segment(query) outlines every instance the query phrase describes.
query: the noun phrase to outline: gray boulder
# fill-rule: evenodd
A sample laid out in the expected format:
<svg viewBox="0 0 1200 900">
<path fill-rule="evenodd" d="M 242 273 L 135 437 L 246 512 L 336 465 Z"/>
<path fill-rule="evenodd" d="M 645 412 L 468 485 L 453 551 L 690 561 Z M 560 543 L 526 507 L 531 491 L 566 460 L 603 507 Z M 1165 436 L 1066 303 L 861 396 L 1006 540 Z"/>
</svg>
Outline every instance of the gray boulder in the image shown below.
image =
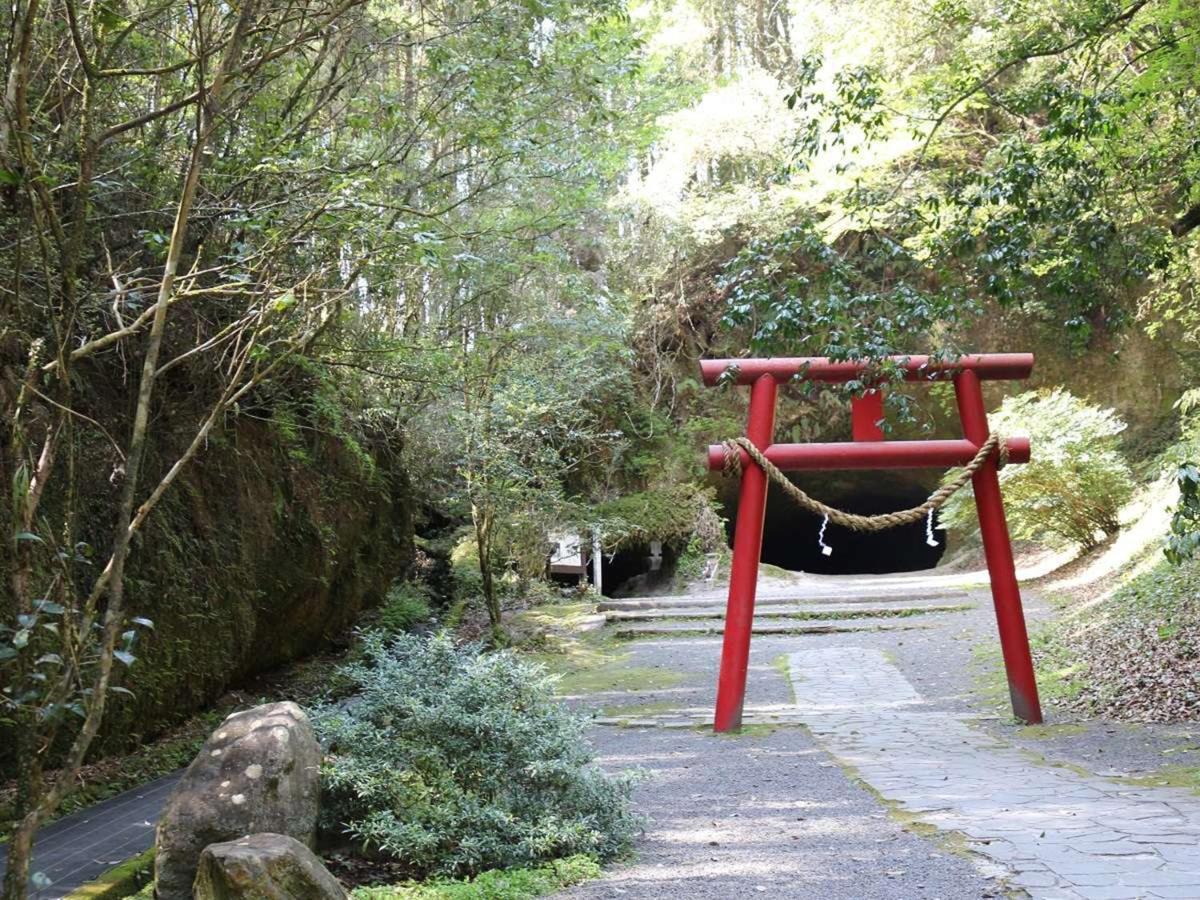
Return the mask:
<svg viewBox="0 0 1200 900">
<path fill-rule="evenodd" d="M 320 749 L 308 718 L 295 703 L 285 702 L 261 706 L 229 716 L 210 736 L 169 797 L 156 831 L 155 888 L 157 900 L 190 900 L 201 853 L 207 845 L 264 832 L 289 836 L 310 847 L 314 842 L 318 810 Z"/>
<path fill-rule="evenodd" d="M 201 855 L 193 895 L 196 900 L 345 900 L 347 895 L 339 883 L 308 848 L 293 838 L 280 834 L 259 833 L 233 841 L 208 845 Z"/>
</svg>

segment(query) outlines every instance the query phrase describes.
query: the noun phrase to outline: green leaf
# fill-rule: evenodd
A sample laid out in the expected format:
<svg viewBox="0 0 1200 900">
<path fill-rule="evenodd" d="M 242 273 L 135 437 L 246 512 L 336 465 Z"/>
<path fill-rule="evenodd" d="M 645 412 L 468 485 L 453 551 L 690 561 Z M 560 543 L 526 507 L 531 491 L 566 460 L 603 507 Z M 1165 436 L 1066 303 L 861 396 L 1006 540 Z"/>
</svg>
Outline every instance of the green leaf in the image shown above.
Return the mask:
<svg viewBox="0 0 1200 900">
<path fill-rule="evenodd" d="M 152 630 L 154 629 L 154 622 L 148 618 L 142 617 L 135 617 L 131 619 L 133 623 Z"/>
<path fill-rule="evenodd" d="M 123 650 L 115 650 L 113 654 L 116 659 L 123 663 L 127 667 L 132 666 L 136 658 L 133 654 Z"/>
<path fill-rule="evenodd" d="M 5 169 L 0 169 L 0 185 L 17 186 L 20 182 L 20 178 L 18 174 Z"/>
<path fill-rule="evenodd" d="M 32 541 L 44 544 L 45 542 L 40 536 L 30 532 L 24 531 L 22 532 L 17 532 L 14 536 L 14 540 L 18 542 L 27 541 Z"/>
<path fill-rule="evenodd" d="M 34 606 L 38 611 L 52 615 L 62 615 L 65 611 L 65 607 L 58 603 L 44 599 L 34 601 Z"/>
</svg>

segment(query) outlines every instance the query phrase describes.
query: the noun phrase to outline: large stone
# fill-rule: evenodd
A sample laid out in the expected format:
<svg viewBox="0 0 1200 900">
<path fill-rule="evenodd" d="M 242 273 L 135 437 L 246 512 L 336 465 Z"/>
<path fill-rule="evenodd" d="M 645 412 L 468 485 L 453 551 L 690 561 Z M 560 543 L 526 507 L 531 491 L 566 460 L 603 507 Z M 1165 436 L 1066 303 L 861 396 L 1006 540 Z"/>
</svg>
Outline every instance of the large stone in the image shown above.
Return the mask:
<svg viewBox="0 0 1200 900">
<path fill-rule="evenodd" d="M 190 900 L 201 853 L 207 845 L 265 832 L 289 836 L 309 846 L 313 846 L 318 811 L 320 750 L 309 720 L 297 704 L 286 702 L 261 706 L 229 716 L 208 739 L 171 794 L 158 824 L 156 840 L 155 885 L 157 900 Z"/>
<path fill-rule="evenodd" d="M 197 900 L 345 900 L 346 893 L 334 877 L 308 848 L 293 838 L 281 834 L 259 833 L 228 842 L 210 844 L 202 853 L 192 896 Z"/>
</svg>

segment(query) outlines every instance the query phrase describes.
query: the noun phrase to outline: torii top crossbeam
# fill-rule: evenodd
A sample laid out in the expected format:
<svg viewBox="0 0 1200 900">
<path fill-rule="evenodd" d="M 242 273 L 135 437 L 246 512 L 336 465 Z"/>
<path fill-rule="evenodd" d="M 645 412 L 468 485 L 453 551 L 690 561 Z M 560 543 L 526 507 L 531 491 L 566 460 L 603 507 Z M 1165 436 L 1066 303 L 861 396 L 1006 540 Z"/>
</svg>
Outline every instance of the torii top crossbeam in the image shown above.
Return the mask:
<svg viewBox="0 0 1200 900">
<path fill-rule="evenodd" d="M 708 386 L 716 386 L 727 371 L 734 373 L 734 384 L 750 385 L 763 375 L 771 375 L 778 383 L 798 377 L 802 380 L 829 383 L 844 383 L 861 378 L 871 372 L 870 362 L 836 361 L 821 357 L 772 357 L 757 359 L 707 359 L 700 362 L 703 381 Z M 1023 380 L 1031 375 L 1035 357 L 1029 353 L 965 355 L 955 360 L 936 359 L 923 355 L 890 358 L 890 362 L 899 366 L 907 381 L 949 381 L 958 373 L 971 370 L 981 380 Z"/>
</svg>

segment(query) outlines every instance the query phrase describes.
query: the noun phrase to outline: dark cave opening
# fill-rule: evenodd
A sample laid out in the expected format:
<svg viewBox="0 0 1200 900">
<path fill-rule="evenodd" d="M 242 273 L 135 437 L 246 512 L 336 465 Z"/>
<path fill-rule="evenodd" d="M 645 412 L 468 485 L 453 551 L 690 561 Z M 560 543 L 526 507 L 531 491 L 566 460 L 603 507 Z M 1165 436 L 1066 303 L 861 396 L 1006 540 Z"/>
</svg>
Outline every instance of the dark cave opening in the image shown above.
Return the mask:
<svg viewBox="0 0 1200 900">
<path fill-rule="evenodd" d="M 603 563 L 603 596 L 624 597 L 655 593 L 670 585 L 673 579 L 679 556 L 677 549 L 669 544 L 660 544 L 656 548 L 646 543 L 638 543 L 625 546 L 611 555 L 606 554 Z"/>
<path fill-rule="evenodd" d="M 823 554 L 818 539 L 822 518 L 797 506 L 777 485 L 770 485 L 765 519 L 762 562 L 788 570 L 824 574 L 885 574 L 934 568 L 946 550 L 946 532 L 937 529 L 936 513 L 934 519 L 936 547 L 928 545 L 925 521 L 876 533 L 858 533 L 830 523 L 825 532 L 824 543 L 833 549 L 830 555 Z M 809 495 L 837 508 L 862 515 L 892 512 L 921 504 L 936 484 L 910 473 L 868 471 L 868 472 L 794 474 L 791 479 Z M 732 547 L 737 513 L 737 488 L 729 485 L 722 492 L 728 535 Z"/>
</svg>

